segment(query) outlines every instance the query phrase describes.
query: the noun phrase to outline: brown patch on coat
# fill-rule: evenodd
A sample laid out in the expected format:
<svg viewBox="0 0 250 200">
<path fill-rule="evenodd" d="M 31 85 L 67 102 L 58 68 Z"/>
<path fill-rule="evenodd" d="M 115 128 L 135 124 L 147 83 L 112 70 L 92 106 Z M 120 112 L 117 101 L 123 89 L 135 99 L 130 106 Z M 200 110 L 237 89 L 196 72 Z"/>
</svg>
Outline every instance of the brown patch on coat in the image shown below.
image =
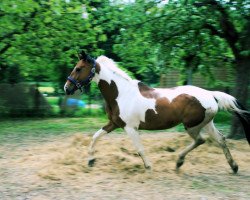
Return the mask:
<svg viewBox="0 0 250 200">
<path fill-rule="evenodd" d="M 123 128 L 127 125 L 126 124 L 120 117 L 120 112 L 118 104 L 116 100 L 116 99 L 118 96 L 118 89 L 114 81 L 111 81 L 110 85 L 107 81 L 101 80 L 100 80 L 98 84 L 98 86 L 106 102 L 106 111 L 108 115 L 109 120 L 117 127 Z M 109 130 L 111 130 L 113 128 L 115 128 L 111 125 L 107 127 L 105 127 Z"/>
<path fill-rule="evenodd" d="M 152 88 L 141 82 L 139 82 L 138 85 L 139 90 L 142 96 L 144 96 L 146 98 L 157 98 L 158 95 L 157 94 L 154 88 Z"/>
<path fill-rule="evenodd" d="M 147 109 L 145 116 L 145 122 L 141 122 L 138 129 L 153 130 L 157 130 L 170 128 L 175 126 L 180 123 L 184 124 L 185 128 L 190 128 L 195 126 L 199 124 L 204 120 L 205 116 L 205 108 L 203 108 L 201 104 L 195 97 L 186 94 L 182 94 L 174 98 L 171 103 L 166 97 L 156 99 L 156 106 L 155 108 L 156 112 L 152 109 Z"/>
<path fill-rule="evenodd" d="M 99 64 L 99 63 L 96 62 L 96 73 L 99 74 L 100 74 L 100 70 L 101 68 Z"/>
<path fill-rule="evenodd" d="M 116 129 L 117 128 L 119 128 L 115 125 L 117 124 L 115 124 L 111 121 L 109 121 L 107 125 L 105 125 L 102 129 L 106 131 L 108 132 L 106 133 L 108 133 Z"/>
</svg>

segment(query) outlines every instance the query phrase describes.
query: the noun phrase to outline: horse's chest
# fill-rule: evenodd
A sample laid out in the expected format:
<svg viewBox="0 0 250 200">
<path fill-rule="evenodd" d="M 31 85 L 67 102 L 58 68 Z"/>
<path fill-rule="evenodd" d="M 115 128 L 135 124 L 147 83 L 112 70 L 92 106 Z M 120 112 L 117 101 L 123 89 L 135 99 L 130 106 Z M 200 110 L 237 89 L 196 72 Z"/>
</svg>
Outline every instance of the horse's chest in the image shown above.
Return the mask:
<svg viewBox="0 0 250 200">
<path fill-rule="evenodd" d="M 114 103 L 108 104 L 107 102 L 106 108 L 106 112 L 108 115 L 109 120 L 111 121 L 118 127 L 124 128 L 126 125 L 126 124 L 122 119 L 120 116 L 120 110 L 118 105 L 116 101 L 112 102 Z"/>
<path fill-rule="evenodd" d="M 120 113 L 120 117 L 129 125 L 133 127 L 138 127 L 140 123 L 140 121 L 144 121 L 145 119 L 145 115 L 147 110 L 152 109 L 150 110 L 155 110 L 155 99 L 149 99 L 145 98 L 140 95 L 139 96 L 137 91 L 132 91 L 125 95 L 118 96 L 117 101 Z"/>
</svg>

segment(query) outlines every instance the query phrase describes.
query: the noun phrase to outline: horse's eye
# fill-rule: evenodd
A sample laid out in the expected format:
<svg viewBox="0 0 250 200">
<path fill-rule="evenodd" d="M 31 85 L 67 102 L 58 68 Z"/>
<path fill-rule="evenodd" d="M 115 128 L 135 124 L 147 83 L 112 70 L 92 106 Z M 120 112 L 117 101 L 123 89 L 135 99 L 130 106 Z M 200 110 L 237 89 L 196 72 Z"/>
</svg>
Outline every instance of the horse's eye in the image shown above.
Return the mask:
<svg viewBox="0 0 250 200">
<path fill-rule="evenodd" d="M 76 68 L 76 72 L 80 72 L 81 70 L 81 68 Z"/>
</svg>

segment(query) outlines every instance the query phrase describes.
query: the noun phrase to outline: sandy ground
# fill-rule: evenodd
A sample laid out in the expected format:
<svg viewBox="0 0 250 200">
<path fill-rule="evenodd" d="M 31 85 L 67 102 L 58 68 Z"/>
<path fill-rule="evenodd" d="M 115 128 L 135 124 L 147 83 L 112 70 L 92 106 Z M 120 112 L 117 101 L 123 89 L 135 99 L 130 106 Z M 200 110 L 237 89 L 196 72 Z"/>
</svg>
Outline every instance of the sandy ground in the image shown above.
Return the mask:
<svg viewBox="0 0 250 200">
<path fill-rule="evenodd" d="M 0 146 L 0 200 L 62 200 L 67 199 L 76 200 L 80 199 L 95 200 L 115 200 L 119 199 L 126 200 L 139 200 L 184 199 L 211 200 L 215 199 L 230 200 L 250 200 L 250 148 L 245 140 L 239 141 L 228 140 L 228 145 L 232 154 L 239 166 L 239 170 L 238 174 L 232 174 L 231 170 L 225 159 L 221 149 L 216 146 L 213 142 L 209 140 L 203 145 L 189 154 L 179 173 L 175 172 L 175 163 L 179 152 L 192 141 L 186 134 L 178 133 L 162 133 L 150 134 L 146 133 L 141 135 L 144 146 L 148 157 L 153 165 L 152 171 L 145 171 L 141 160 L 136 153 L 129 138 L 124 134 L 111 134 L 104 137 L 98 144 L 96 150 L 96 154 L 97 160 L 95 166 L 90 169 L 87 165 L 87 147 L 90 141 L 91 136 L 87 134 L 78 134 L 63 136 L 61 135 L 52 137 L 48 140 L 42 140 L 34 138 L 25 140 L 19 143 L 5 143 Z"/>
</svg>

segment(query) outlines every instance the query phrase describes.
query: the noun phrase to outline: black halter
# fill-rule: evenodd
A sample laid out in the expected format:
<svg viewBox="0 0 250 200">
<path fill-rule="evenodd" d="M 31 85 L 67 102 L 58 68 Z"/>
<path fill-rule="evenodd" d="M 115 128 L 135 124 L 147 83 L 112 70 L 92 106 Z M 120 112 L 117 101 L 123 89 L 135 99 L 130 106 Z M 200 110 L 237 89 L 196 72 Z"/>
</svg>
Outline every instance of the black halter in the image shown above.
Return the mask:
<svg viewBox="0 0 250 200">
<path fill-rule="evenodd" d="M 70 76 L 66 79 L 68 80 L 73 84 L 75 85 L 77 89 L 79 89 L 82 93 L 82 87 L 85 87 L 89 85 L 95 74 L 96 70 L 96 62 L 97 61 L 93 60 L 93 65 L 90 72 L 89 76 L 85 79 L 81 81 L 78 81 L 73 78 Z"/>
</svg>

